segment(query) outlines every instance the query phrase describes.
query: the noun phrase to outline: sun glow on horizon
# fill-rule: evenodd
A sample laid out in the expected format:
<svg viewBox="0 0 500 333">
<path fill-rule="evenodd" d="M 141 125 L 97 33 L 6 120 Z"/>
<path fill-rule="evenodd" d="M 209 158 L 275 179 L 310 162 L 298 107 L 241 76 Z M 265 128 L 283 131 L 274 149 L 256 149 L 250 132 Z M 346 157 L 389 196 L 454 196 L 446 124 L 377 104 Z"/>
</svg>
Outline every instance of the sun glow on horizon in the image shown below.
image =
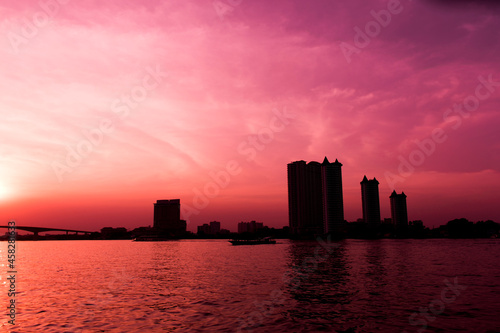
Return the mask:
<svg viewBox="0 0 500 333">
<path fill-rule="evenodd" d="M 15 191 L 10 187 L 1 182 L 0 183 L 0 202 L 4 202 L 9 201 L 15 199 L 16 195 L 15 196 Z"/>
</svg>

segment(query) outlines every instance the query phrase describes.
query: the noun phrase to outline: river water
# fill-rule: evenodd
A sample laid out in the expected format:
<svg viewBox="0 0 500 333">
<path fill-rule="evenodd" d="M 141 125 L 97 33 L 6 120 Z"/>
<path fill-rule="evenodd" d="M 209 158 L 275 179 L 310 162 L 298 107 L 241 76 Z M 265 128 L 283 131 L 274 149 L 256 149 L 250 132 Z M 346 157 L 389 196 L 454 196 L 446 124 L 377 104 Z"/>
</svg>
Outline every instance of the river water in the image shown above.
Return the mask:
<svg viewBox="0 0 500 333">
<path fill-rule="evenodd" d="M 0 293 L 0 300 L 6 309 L 11 299 L 15 298 L 16 310 L 14 327 L 8 323 L 7 309 L 1 318 L 0 331 L 7 332 L 298 332 L 500 332 L 500 240 L 488 239 L 470 240 L 430 239 L 426 240 L 346 240 L 336 243 L 325 240 L 308 242 L 281 240 L 275 245 L 233 246 L 225 240 L 191 240 L 160 242 L 104 241 L 17 241 L 16 246 L 16 297 L 8 297 L 7 242 L 0 243 L 1 276 L 3 287 Z"/>
</svg>

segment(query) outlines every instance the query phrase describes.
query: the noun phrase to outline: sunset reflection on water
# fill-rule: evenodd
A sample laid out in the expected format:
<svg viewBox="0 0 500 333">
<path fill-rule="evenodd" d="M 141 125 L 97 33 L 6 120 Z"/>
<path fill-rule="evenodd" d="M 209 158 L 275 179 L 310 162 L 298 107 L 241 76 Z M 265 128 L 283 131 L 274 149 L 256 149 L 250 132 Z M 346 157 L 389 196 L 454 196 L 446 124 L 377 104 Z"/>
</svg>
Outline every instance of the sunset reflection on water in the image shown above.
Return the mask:
<svg viewBox="0 0 500 333">
<path fill-rule="evenodd" d="M 500 308 L 500 288 L 497 283 L 500 276 L 497 260 L 500 251 L 496 240 L 348 240 L 339 242 L 330 252 L 318 249 L 318 243 L 281 240 L 276 245 L 232 246 L 225 240 L 191 240 L 164 242 L 100 241 L 53 241 L 17 242 L 18 267 L 16 327 L 9 326 L 6 315 L 2 320 L 2 331 L 25 332 L 154 332 L 159 331 L 200 332 L 234 332 L 238 331 L 273 332 L 305 332 L 347 330 L 362 332 L 375 330 L 416 332 L 422 325 L 411 326 L 408 317 L 439 297 L 445 285 L 442 280 L 458 278 L 458 282 L 467 287 L 427 327 L 432 330 L 459 331 L 461 327 L 475 327 L 482 331 L 499 329 L 495 320 Z M 3 305 L 9 303 L 4 282 L 0 296 Z M 6 262 L 6 253 L 2 247 L 0 261 Z"/>
</svg>

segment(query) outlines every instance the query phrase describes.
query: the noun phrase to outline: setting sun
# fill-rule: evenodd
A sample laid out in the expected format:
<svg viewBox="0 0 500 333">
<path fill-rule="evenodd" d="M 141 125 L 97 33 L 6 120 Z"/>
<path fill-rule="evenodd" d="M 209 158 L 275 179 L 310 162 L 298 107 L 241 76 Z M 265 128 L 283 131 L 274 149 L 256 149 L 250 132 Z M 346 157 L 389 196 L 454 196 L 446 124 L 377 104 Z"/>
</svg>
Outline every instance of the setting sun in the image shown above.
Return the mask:
<svg viewBox="0 0 500 333">
<path fill-rule="evenodd" d="M 10 199 L 12 194 L 12 192 L 5 186 L 0 184 L 0 201 L 4 201 Z"/>
</svg>

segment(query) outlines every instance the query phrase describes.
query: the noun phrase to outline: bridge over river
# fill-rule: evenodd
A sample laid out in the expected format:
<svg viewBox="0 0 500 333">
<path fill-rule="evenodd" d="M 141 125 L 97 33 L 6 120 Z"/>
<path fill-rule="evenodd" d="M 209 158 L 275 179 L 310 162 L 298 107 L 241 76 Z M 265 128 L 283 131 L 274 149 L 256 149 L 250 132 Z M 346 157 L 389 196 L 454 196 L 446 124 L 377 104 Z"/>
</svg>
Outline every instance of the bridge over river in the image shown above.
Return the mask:
<svg viewBox="0 0 500 333">
<path fill-rule="evenodd" d="M 87 235 L 93 233 L 92 231 L 87 231 L 77 230 L 67 229 L 53 228 L 41 227 L 23 226 L 19 226 L 15 225 L 17 226 L 0 226 L 0 228 L 6 228 L 22 230 L 26 231 L 31 232 L 34 234 L 35 238 L 38 237 L 38 233 L 44 232 L 57 231 L 66 232 L 66 236 L 67 235 L 71 232 L 76 234 L 74 235 L 78 235 L 79 233 Z"/>
</svg>

